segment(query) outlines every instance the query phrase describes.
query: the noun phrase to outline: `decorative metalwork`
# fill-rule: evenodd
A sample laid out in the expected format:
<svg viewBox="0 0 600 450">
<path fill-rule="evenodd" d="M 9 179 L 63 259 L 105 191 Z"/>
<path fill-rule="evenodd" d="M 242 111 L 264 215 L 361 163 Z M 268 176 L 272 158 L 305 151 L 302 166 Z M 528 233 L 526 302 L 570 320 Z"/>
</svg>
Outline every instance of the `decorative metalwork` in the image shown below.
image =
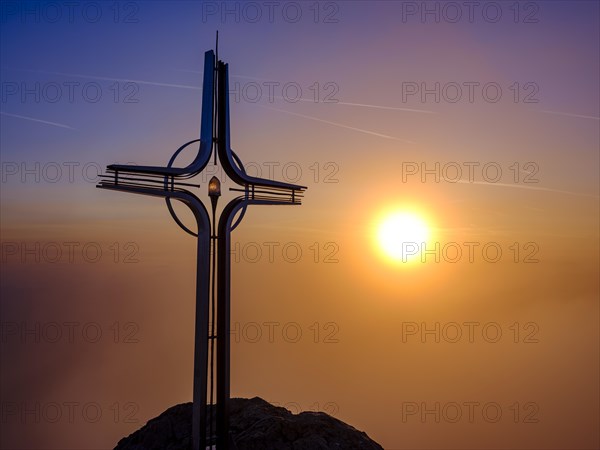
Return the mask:
<svg viewBox="0 0 600 450">
<path fill-rule="evenodd" d="M 203 450 L 208 446 L 216 446 L 218 450 L 236 448 L 229 434 L 230 366 L 230 234 L 239 225 L 249 205 L 299 205 L 306 187 L 272 180 L 253 177 L 247 174 L 241 160 L 231 148 L 228 88 L 228 65 L 216 57 L 212 50 L 205 52 L 200 138 L 188 142 L 177 149 L 166 166 L 109 165 L 97 188 L 165 198 L 169 214 L 183 230 L 197 238 L 197 266 L 192 434 L 194 450 Z M 213 177 L 208 184 L 208 195 L 211 201 L 211 216 L 201 200 L 189 190 L 202 186 L 185 181 L 201 173 L 209 163 L 212 155 L 215 165 L 219 161 L 226 175 L 240 187 L 229 189 L 240 194 L 224 206 L 217 223 L 216 210 L 221 188 L 219 178 Z M 190 230 L 177 216 L 172 204 L 173 199 L 183 203 L 192 211 L 196 221 L 196 231 Z M 193 161 L 187 167 L 175 167 L 174 164 L 181 151 L 198 142 L 198 151 Z"/>
</svg>

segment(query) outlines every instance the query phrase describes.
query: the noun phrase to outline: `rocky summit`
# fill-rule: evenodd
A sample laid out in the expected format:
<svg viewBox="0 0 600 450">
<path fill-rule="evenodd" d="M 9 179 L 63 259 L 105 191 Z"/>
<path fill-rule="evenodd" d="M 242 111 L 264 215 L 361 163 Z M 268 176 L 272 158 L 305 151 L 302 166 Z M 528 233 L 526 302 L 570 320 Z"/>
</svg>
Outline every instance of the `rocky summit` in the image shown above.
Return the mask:
<svg viewBox="0 0 600 450">
<path fill-rule="evenodd" d="M 383 450 L 381 446 L 369 438 L 366 433 L 357 430 L 351 426 L 322 412 L 302 412 L 296 415 L 284 408 L 274 406 L 260 398 L 256 397 L 251 399 L 235 398 L 230 400 L 230 425 L 231 435 L 238 450 L 319 450 L 340 449 Z M 114 450 L 191 450 L 192 414 L 192 403 L 186 403 L 171 407 L 157 417 L 148 421 L 146 425 L 118 443 Z"/>
</svg>

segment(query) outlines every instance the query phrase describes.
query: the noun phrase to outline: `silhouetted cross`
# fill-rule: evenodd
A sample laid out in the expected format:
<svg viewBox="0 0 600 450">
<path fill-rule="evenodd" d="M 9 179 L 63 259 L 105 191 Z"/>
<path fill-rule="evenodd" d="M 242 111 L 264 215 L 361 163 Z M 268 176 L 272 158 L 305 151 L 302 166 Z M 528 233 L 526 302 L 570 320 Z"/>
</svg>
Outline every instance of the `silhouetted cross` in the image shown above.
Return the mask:
<svg viewBox="0 0 600 450">
<path fill-rule="evenodd" d="M 301 203 L 302 194 L 307 187 L 248 176 L 240 159 L 230 147 L 230 131 L 228 87 L 228 65 L 217 59 L 213 50 L 205 52 L 200 139 L 192 140 L 176 150 L 166 167 L 152 166 L 110 165 L 96 187 L 165 198 L 169 212 L 180 227 L 197 238 L 197 266 L 192 437 L 194 450 L 204 450 L 207 445 L 215 445 L 218 450 L 236 447 L 229 435 L 230 357 L 230 234 L 241 221 L 248 205 L 296 205 Z M 208 195 L 211 200 L 211 217 L 202 201 L 187 188 L 201 186 L 183 181 L 202 173 L 213 155 L 216 165 L 218 159 L 227 176 L 241 187 L 229 189 L 241 193 L 223 208 L 217 224 L 216 209 L 218 198 L 221 194 L 219 180 L 214 176 L 208 184 Z M 176 215 L 171 203 L 173 199 L 185 203 L 193 213 L 197 224 L 197 233 L 186 227 Z M 185 168 L 172 167 L 181 150 L 196 142 L 200 144 L 195 159 Z M 215 340 L 216 344 L 216 436 L 213 432 L 214 398 L 214 379 Z M 239 216 L 235 223 L 231 222 L 239 211 Z"/>
</svg>

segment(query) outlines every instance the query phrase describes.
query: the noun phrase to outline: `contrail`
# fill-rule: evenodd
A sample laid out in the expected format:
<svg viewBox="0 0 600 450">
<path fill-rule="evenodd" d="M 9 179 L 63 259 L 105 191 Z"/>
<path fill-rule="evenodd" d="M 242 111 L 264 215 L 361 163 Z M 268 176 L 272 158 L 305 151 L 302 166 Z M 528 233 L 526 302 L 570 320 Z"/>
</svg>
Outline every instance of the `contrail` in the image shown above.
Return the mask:
<svg viewBox="0 0 600 450">
<path fill-rule="evenodd" d="M 288 114 L 312 120 L 319 122 L 324 123 L 343 128 L 352 130 L 371 135 L 388 139 L 395 140 L 411 144 L 415 142 L 407 140 L 363 129 L 321 119 L 315 117 L 284 110 L 280 109 L 257 104 L 257 106 L 267 109 Z"/>
<path fill-rule="evenodd" d="M 339 101 L 326 102 L 328 103 L 349 106 L 355 106 L 376 109 L 400 111 L 427 114 L 438 114 L 435 111 L 427 110 L 387 106 Z M 273 81 L 268 79 L 243 75 L 238 75 L 232 74 L 232 78 L 239 78 L 260 81 Z M 184 69 L 173 69 L 178 71 L 187 72 L 198 74 L 203 74 L 200 71 Z M 313 100 L 315 99 L 306 98 L 299 98 L 298 101 L 318 103 Z M 289 100 L 280 96 L 274 96 L 272 97 L 280 100 Z"/>
<path fill-rule="evenodd" d="M 596 120 L 600 120 L 600 117 L 584 115 L 570 113 L 557 111 L 543 110 L 539 110 L 539 112 L 550 114 L 559 115 L 570 117 L 587 119 Z"/>
<path fill-rule="evenodd" d="M 96 76 L 39 70 L 17 69 L 24 71 L 42 73 L 80 78 L 93 79 L 108 81 L 129 82 L 154 86 L 168 87 L 197 90 L 203 90 L 199 87 L 186 85 L 168 83 L 150 82 L 152 81 Z M 352 130 L 375 136 L 407 143 L 414 144 L 414 142 L 409 140 L 399 138 L 363 129 L 321 119 L 301 114 L 257 104 L 257 106 L 292 115 L 328 124 L 335 126 Z M 352 106 L 358 106 L 375 108 L 380 109 L 386 109 L 424 113 L 433 113 L 432 111 L 420 110 L 372 105 L 342 102 L 337 102 L 337 104 L 342 104 Z M 298 99 L 302 101 L 314 102 L 314 100 L 308 99 Z M 284 97 L 276 97 L 281 99 Z"/>
<path fill-rule="evenodd" d="M 397 107 L 376 105 L 368 104 L 357 103 L 345 102 L 336 102 L 333 104 L 337 104 L 351 106 L 356 106 L 376 109 L 389 110 L 401 111 L 406 112 L 411 112 L 427 114 L 437 114 L 437 112 L 429 110 L 414 109 Z"/>
<path fill-rule="evenodd" d="M 122 78 L 104 77 L 91 75 L 77 74 L 49 71 L 41 70 L 15 69 L 15 70 L 56 75 L 73 77 L 77 78 L 92 79 L 107 81 L 126 82 L 130 82 L 145 85 L 196 90 L 202 91 L 202 87 L 179 84 L 156 82 L 151 81 Z M 375 109 L 399 111 L 426 114 L 437 114 L 435 111 L 387 106 L 337 101 L 339 102 L 329 102 L 327 103 L 340 105 L 361 107 Z M 239 75 L 231 75 L 235 77 L 263 81 L 270 81 L 268 79 Z M 314 99 L 306 98 L 300 98 L 296 101 L 316 103 Z M 202 72 L 191 70 L 179 69 L 174 70 L 202 74 Z M 271 97 L 280 100 L 287 100 L 289 99 L 279 96 Z"/>
<path fill-rule="evenodd" d="M 442 177 L 443 180 L 452 183 L 471 184 L 502 187 L 512 188 L 541 191 L 557 193 L 578 196 L 596 198 L 600 198 L 600 196 L 557 189 L 526 185 L 520 184 L 498 183 L 485 182 L 481 181 L 457 180 L 452 180 L 446 179 Z"/>
<path fill-rule="evenodd" d="M 146 85 L 177 88 L 197 90 L 201 91 L 203 89 L 201 87 L 178 84 L 164 83 L 141 80 L 119 78 L 105 77 L 89 75 L 77 74 L 58 72 L 39 70 L 17 69 L 23 71 L 41 73 L 73 77 L 77 78 L 94 79 L 108 81 L 129 82 Z"/>
<path fill-rule="evenodd" d="M 327 102 L 322 102 L 322 104 L 340 105 L 349 106 L 361 107 L 374 109 L 389 110 L 397 111 L 418 113 L 425 114 L 437 114 L 436 112 L 428 110 L 424 110 L 386 106 L 367 104 L 347 102 L 337 101 L 329 101 Z M 307 102 L 312 103 L 321 103 L 310 98 L 298 98 L 297 101 Z M 280 100 L 289 101 L 289 99 L 281 96 L 273 96 L 272 98 Z"/>
<path fill-rule="evenodd" d="M 74 128 L 70 126 L 63 124 L 43 120 L 25 116 L 14 114 L 4 112 L 0 111 L 0 114 L 3 115 L 11 117 L 16 118 L 27 120 L 40 123 L 54 126 L 74 130 Z"/>
</svg>

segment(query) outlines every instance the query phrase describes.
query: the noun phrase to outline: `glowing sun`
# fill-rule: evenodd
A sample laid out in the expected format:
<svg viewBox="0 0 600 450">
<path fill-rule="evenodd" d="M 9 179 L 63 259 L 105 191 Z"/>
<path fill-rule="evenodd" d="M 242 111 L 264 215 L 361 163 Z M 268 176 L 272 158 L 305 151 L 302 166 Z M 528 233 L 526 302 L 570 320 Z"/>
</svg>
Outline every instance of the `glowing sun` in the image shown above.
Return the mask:
<svg viewBox="0 0 600 450">
<path fill-rule="evenodd" d="M 377 229 L 377 240 L 381 250 L 387 257 L 395 261 L 402 262 L 408 262 L 417 258 L 423 245 L 428 241 L 430 233 L 429 227 L 423 218 L 414 213 L 401 211 L 391 213 L 383 218 Z"/>
</svg>

